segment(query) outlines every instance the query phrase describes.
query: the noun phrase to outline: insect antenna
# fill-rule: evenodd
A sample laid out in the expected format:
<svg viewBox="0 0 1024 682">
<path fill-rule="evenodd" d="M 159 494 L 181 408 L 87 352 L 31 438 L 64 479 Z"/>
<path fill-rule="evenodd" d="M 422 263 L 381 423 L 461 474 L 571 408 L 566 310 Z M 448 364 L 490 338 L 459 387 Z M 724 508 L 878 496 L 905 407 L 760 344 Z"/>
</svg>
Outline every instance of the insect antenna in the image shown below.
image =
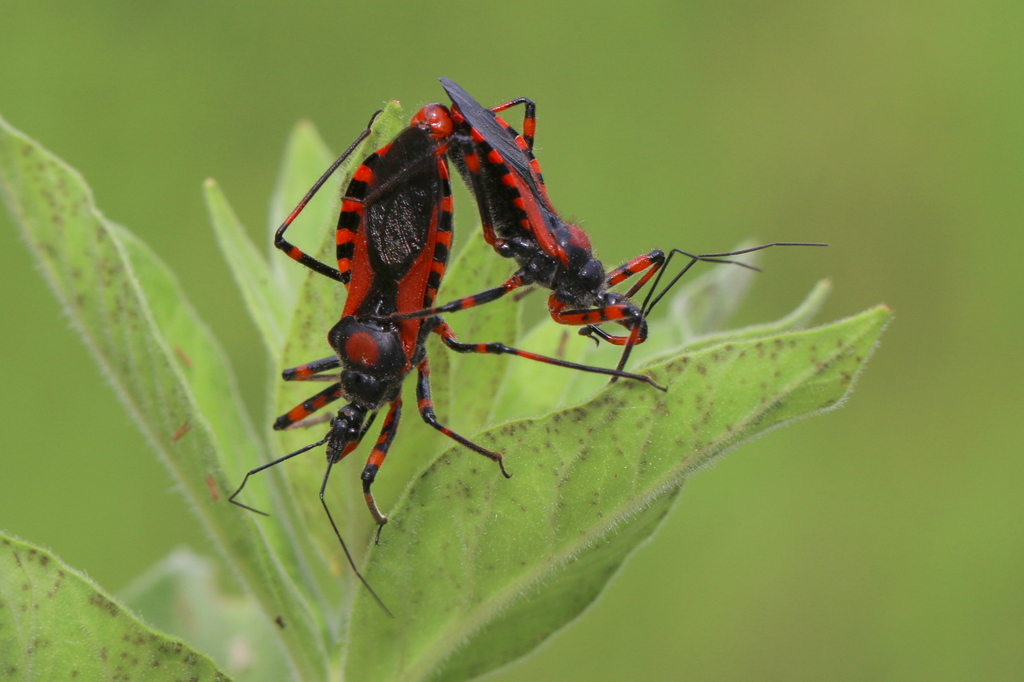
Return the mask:
<svg viewBox="0 0 1024 682">
<path fill-rule="evenodd" d="M 256 509 L 234 499 L 239 495 L 246 484 L 250 476 L 263 471 L 294 457 L 326 443 L 330 435 L 319 441 L 303 447 L 291 453 L 253 469 L 247 472 L 242 482 L 238 488 L 229 498 L 229 502 L 252 512 L 265 516 L 269 516 L 269 513 Z"/>
<path fill-rule="evenodd" d="M 391 619 L 395 617 L 360 572 L 356 565 L 350 552 L 325 501 L 324 496 L 325 490 L 334 461 L 329 460 L 327 468 L 319 494 L 319 498 L 339 542 L 353 571 L 375 600 L 382 609 Z"/>
<path fill-rule="evenodd" d="M 641 307 L 643 319 L 647 318 L 653 309 L 688 271 L 698 262 L 705 262 L 737 265 L 758 272 L 763 272 L 760 268 L 747 263 L 729 258 L 770 248 L 776 246 L 829 246 L 823 243 L 787 242 L 775 242 L 730 252 L 701 254 L 693 254 L 673 248 L 655 277 Z M 655 293 L 670 262 L 675 254 L 690 258 L 689 262 L 656 294 Z M 639 323 L 631 331 L 630 338 L 624 345 L 623 352 L 615 369 L 622 371 L 638 339 L 640 328 Z"/>
<path fill-rule="evenodd" d="M 678 249 L 672 249 L 663 267 L 651 287 L 642 307 L 645 317 L 650 313 L 653 308 L 682 277 L 697 261 L 717 263 L 733 264 L 762 273 L 760 268 L 744 262 L 735 260 L 725 260 L 727 258 L 763 250 L 776 246 L 828 246 L 828 244 L 822 243 L 788 242 L 775 242 L 730 252 L 694 255 Z M 662 274 L 676 253 L 691 258 L 690 262 L 651 300 Z"/>
</svg>

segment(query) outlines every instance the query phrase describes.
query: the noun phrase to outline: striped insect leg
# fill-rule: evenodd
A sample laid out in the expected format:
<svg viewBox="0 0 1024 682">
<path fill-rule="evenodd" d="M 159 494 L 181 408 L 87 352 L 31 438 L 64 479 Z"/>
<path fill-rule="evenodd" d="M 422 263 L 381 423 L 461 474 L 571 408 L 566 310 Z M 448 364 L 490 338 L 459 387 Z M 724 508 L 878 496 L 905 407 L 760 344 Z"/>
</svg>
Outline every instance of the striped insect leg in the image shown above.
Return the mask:
<svg viewBox="0 0 1024 682">
<path fill-rule="evenodd" d="M 285 233 L 292 223 L 298 216 L 317 192 L 337 169 L 371 133 L 371 126 L 382 110 L 377 110 L 372 116 L 365 129 L 321 176 L 275 232 L 274 246 L 284 252 L 287 256 L 318 273 L 340 282 L 347 283 L 342 274 L 336 269 L 307 254 L 284 238 Z"/>
<path fill-rule="evenodd" d="M 380 532 L 383 526 L 387 521 L 387 516 L 380 511 L 371 492 L 371 487 L 380 468 L 383 464 L 397 431 L 402 409 L 402 401 L 400 397 L 391 403 L 390 408 L 376 443 L 369 456 L 366 464 L 361 475 L 364 496 L 368 509 L 378 525 L 376 540 L 379 540 Z"/>
<path fill-rule="evenodd" d="M 664 252 L 658 248 L 648 253 L 637 257 L 610 271 L 606 277 L 606 286 L 612 287 L 642 272 L 643 276 L 622 296 L 628 299 L 634 295 L 657 273 L 665 266 L 666 260 Z M 629 336 L 620 336 L 609 334 L 591 322 L 579 333 L 598 343 L 598 338 L 614 345 L 633 345 L 644 342 L 647 336 L 646 325 L 626 324 L 630 331 Z M 557 310 L 559 317 L 554 318 L 560 322 L 561 318 L 569 318 L 571 311 L 563 311 L 564 306 L 552 297 L 549 303 L 553 318 Z M 570 322 L 561 322 L 567 324 L 575 324 Z M 621 364 L 618 368 L 623 369 Z"/>
<path fill-rule="evenodd" d="M 498 463 L 501 473 L 507 478 L 512 477 L 505 469 L 502 455 L 482 447 L 441 424 L 437 420 L 431 395 L 429 380 L 430 373 L 428 360 L 424 360 L 418 367 L 417 396 L 418 406 L 422 419 L 429 425 L 458 443 Z M 442 325 L 447 328 L 446 324 L 442 321 Z"/>
<path fill-rule="evenodd" d="M 441 319 L 434 331 L 440 335 L 445 345 L 454 352 L 465 353 L 494 354 L 499 355 L 505 354 L 576 370 L 611 376 L 631 379 L 649 384 L 662 391 L 667 390 L 656 383 L 648 376 L 630 373 L 615 369 L 611 369 L 580 364 L 516 349 L 499 342 L 474 344 L 459 342 L 446 322 Z"/>
<path fill-rule="evenodd" d="M 624 295 L 629 299 L 648 282 L 666 262 L 665 254 L 662 250 L 657 249 L 637 257 L 609 272 L 606 278 L 607 287 L 614 286 L 644 271 L 644 274 L 640 280 L 633 285 Z"/>
<path fill-rule="evenodd" d="M 402 320 L 429 317 L 445 313 L 463 310 L 494 301 L 500 298 L 524 285 L 524 280 L 520 274 L 516 273 L 500 286 L 469 296 L 455 300 L 441 306 L 393 315 L 386 318 L 392 320 Z"/>
<path fill-rule="evenodd" d="M 654 282 L 639 310 L 634 305 L 627 303 L 614 304 L 605 308 L 590 310 L 564 310 L 564 305 L 552 297 L 549 301 L 549 308 L 554 319 L 560 323 L 571 325 L 587 324 L 579 333 L 596 341 L 600 339 L 613 345 L 626 346 L 623 356 L 627 359 L 632 346 L 644 342 L 647 337 L 646 323 L 636 324 L 635 319 L 645 320 L 653 305 L 650 301 L 660 282 L 666 268 L 675 253 L 685 253 L 674 249 L 667 258 L 662 250 L 657 249 L 637 257 L 609 272 L 606 278 L 607 287 L 614 286 L 642 272 L 642 277 L 621 296 L 629 300 L 654 277 Z M 666 291 L 696 263 L 700 261 L 735 264 L 756 269 L 745 263 L 719 259 L 720 254 L 686 255 L 692 259 L 654 301 L 656 303 Z M 595 325 L 606 321 L 615 321 L 629 329 L 631 334 L 623 336 L 610 334 Z M 619 370 L 624 365 L 620 361 Z"/>
<path fill-rule="evenodd" d="M 596 336 L 614 345 L 626 345 L 634 329 L 639 329 L 635 343 L 642 343 L 647 337 L 646 323 L 638 308 L 628 300 L 599 308 L 583 310 L 565 310 L 565 306 L 552 295 L 549 299 L 549 311 L 553 320 L 560 324 L 575 326 L 585 325 L 589 327 L 580 333 L 589 336 Z M 614 336 L 593 326 L 605 322 L 615 322 L 624 326 L 632 332 L 629 336 Z"/>
<path fill-rule="evenodd" d="M 633 347 L 646 339 L 646 319 L 655 306 L 682 277 L 698 262 L 705 262 L 736 265 L 760 272 L 759 268 L 746 263 L 728 258 L 777 246 L 819 246 L 823 244 L 811 243 L 777 242 L 731 252 L 703 254 L 693 254 L 677 249 L 672 249 L 666 258 L 662 251 L 656 250 L 639 257 L 610 273 L 608 277 L 609 284 L 620 282 L 648 267 L 647 272 L 625 295 L 628 299 L 637 292 L 657 273 L 651 286 L 640 308 L 642 325 L 627 326 L 631 332 L 628 337 L 612 336 L 593 326 L 581 331 L 581 334 L 599 337 L 613 344 L 625 346 L 616 368 L 621 370 L 627 362 Z M 687 263 L 659 293 L 658 288 L 664 274 L 676 253 L 690 259 Z"/>
<path fill-rule="evenodd" d="M 523 103 L 525 109 L 522 127 L 522 134 L 521 138 L 517 139 L 517 145 L 526 151 L 532 152 L 534 143 L 536 128 L 536 104 L 531 100 L 524 97 L 520 97 L 491 108 L 490 111 L 496 114 Z M 504 121 L 499 118 L 499 123 L 504 125 Z M 505 125 L 505 127 L 511 131 L 512 129 Z M 521 139 L 523 144 L 519 145 Z"/>
<path fill-rule="evenodd" d="M 539 189 L 546 203 L 550 203 L 539 162 L 533 155 L 536 127 L 536 105 L 531 99 L 521 97 L 493 107 L 489 110 L 496 114 L 519 104 L 525 105 L 525 109 L 521 136 L 500 117 L 495 117 L 497 123 L 503 127 L 513 139 L 516 146 L 524 152 Z"/>
<path fill-rule="evenodd" d="M 281 378 L 285 381 L 338 381 L 338 374 L 323 375 L 322 372 L 340 367 L 341 362 L 337 355 L 333 355 L 326 358 L 283 370 Z"/>
<path fill-rule="evenodd" d="M 308 417 L 313 413 L 342 397 L 342 391 L 340 383 L 334 383 L 290 410 L 276 419 L 273 426 L 274 430 L 282 430 L 290 428 Z"/>
</svg>

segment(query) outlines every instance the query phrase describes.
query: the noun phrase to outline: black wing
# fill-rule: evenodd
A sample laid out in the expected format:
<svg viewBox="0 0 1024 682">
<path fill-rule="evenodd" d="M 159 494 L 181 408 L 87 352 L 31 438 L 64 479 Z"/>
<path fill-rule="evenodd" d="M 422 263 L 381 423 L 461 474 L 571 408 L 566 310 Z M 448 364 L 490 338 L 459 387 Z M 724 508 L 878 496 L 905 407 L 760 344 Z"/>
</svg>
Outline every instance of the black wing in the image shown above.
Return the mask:
<svg viewBox="0 0 1024 682">
<path fill-rule="evenodd" d="M 363 224 L 371 262 L 375 270 L 396 281 L 402 278 L 423 251 L 428 241 L 433 216 L 438 203 L 446 195 L 445 182 L 438 170 L 437 144 L 426 131 L 414 126 L 403 130 L 386 150 L 379 150 L 377 160 L 373 167 L 374 179 L 364 200 Z"/>
<path fill-rule="evenodd" d="M 518 147 L 513 136 L 495 120 L 495 114 L 483 106 L 452 80 L 441 76 L 440 81 L 452 101 L 458 108 L 469 124 L 479 132 L 490 146 L 501 154 L 512 171 L 516 172 L 528 185 L 537 197 L 541 195 L 530 166 L 532 155 Z"/>
</svg>

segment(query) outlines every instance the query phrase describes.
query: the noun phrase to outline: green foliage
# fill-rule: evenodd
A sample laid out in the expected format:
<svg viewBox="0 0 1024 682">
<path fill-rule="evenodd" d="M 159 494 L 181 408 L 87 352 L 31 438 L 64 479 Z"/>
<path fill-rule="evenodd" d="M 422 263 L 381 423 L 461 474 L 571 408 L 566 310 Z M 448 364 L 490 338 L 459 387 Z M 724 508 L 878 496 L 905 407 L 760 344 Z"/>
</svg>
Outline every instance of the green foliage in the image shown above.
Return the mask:
<svg viewBox="0 0 1024 682">
<path fill-rule="evenodd" d="M 180 547 L 142 574 L 120 593 L 125 605 L 153 627 L 177 635 L 200 651 L 206 652 L 222 664 L 223 669 L 233 677 L 251 682 L 278 682 L 288 678 L 288 664 L 278 643 L 277 625 L 262 617 L 258 604 L 248 597 L 225 593 L 218 584 L 215 562 Z"/>
<path fill-rule="evenodd" d="M 188 679 L 207 682 L 228 680 L 207 656 L 177 640 L 150 629 L 86 577 L 66 565 L 49 552 L 4 535 L 0 535 L 0 674 L 6 680 L 71 680 L 129 679 L 143 682 Z"/>
<path fill-rule="evenodd" d="M 293 665 L 311 679 L 324 670 L 324 647 L 314 613 L 284 567 L 295 563 L 289 539 L 278 525 L 259 526 L 224 502 L 223 495 L 253 462 L 263 458 L 265 452 L 244 411 L 226 357 L 192 309 L 166 267 L 130 233 L 106 220 L 93 205 L 91 194 L 78 173 L 0 119 L 0 181 L 9 209 L 54 291 L 126 407 L 174 477 L 238 578 L 268 611 L 283 618 L 289 627 L 281 631 L 293 655 Z"/>
<path fill-rule="evenodd" d="M 449 668 L 439 679 L 464 680 L 519 657 L 589 604 L 629 552 L 655 529 L 686 476 L 752 436 L 803 415 L 831 408 L 841 399 L 890 315 L 882 306 L 822 329 L 719 345 L 655 365 L 647 372 L 670 389 L 663 394 L 641 384 L 621 382 L 585 404 L 539 418 L 503 424 L 476 436 L 482 445 L 516 453 L 506 463 L 515 476 L 508 485 L 489 468 L 450 447 L 406 490 L 386 539 L 372 553 L 366 574 L 388 602 L 402 605 L 402 618 L 393 622 L 380 616 L 371 600 L 358 596 L 347 661 L 354 678 L 374 680 L 431 680 L 444 663 Z M 422 566 L 438 567 L 425 582 Z"/>
<path fill-rule="evenodd" d="M 353 466 L 338 466 L 326 496 L 366 576 L 397 615 L 389 620 L 352 577 L 316 498 L 325 465 L 313 452 L 254 478 L 243 494 L 246 503 L 271 512 L 271 519 L 254 518 L 225 499 L 251 467 L 319 439 L 315 430 L 257 435 L 242 406 L 227 359 L 160 260 L 126 230 L 103 219 L 79 175 L 20 133 L 0 121 L 0 188 L 43 272 L 122 399 L 175 477 L 249 597 L 244 601 L 219 595 L 201 561 L 171 561 L 134 587 L 131 601 L 155 623 L 204 647 L 240 679 L 270 679 L 287 665 L 269 653 L 263 665 L 230 667 L 229 631 L 268 653 L 267 638 L 279 639 L 293 674 L 303 680 L 468 680 L 518 659 L 577 616 L 596 598 L 626 558 L 657 529 L 688 475 L 742 442 L 794 419 L 832 408 L 843 401 L 890 316 L 884 305 L 822 328 L 801 331 L 827 294 L 828 283 L 820 283 L 800 308 L 779 322 L 727 333 L 720 327 L 750 283 L 748 271 L 720 267 L 682 287 L 633 359 L 670 391 L 622 380 L 609 388 L 605 378 L 504 357 L 453 356 L 432 340 L 428 346 L 438 415 L 447 425 L 504 454 L 514 477 L 505 481 L 492 463 L 450 443 L 411 414 L 404 422 L 374 491 L 391 520 L 376 547 Z M 205 192 L 214 230 L 277 371 L 330 353 L 325 337 L 344 301 L 343 288 L 272 251 L 269 258 L 254 245 L 216 184 L 208 180 Z M 393 103 L 375 123 L 373 133 L 295 223 L 292 241 L 330 261 L 340 184 L 362 154 L 392 136 L 403 120 Z M 332 158 L 309 123 L 295 128 L 273 198 L 269 223 L 272 231 Z M 473 230 L 441 289 L 442 301 L 495 285 L 509 270 Z M 528 349 L 605 366 L 615 364 L 616 348 L 598 348 L 548 320 L 518 339 Z M 518 310 L 509 300 L 449 316 L 464 342 L 508 341 L 517 337 Z M 282 413 L 310 395 L 311 387 L 270 378 L 272 413 Z M 195 615 L 190 624 L 166 605 L 173 600 Z M 40 615 L 39 629 L 62 627 Z M 535 295 L 522 305 L 540 305 Z"/>
</svg>

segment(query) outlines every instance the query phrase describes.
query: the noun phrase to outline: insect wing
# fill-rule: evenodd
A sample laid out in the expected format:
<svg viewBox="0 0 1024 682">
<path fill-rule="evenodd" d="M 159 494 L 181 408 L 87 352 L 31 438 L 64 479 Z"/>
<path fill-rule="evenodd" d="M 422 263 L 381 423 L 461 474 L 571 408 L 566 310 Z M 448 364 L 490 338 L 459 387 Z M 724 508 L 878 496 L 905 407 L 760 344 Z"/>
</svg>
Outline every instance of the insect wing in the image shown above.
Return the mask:
<svg viewBox="0 0 1024 682">
<path fill-rule="evenodd" d="M 447 225 L 450 235 L 450 191 L 446 162 L 437 144 L 425 130 L 412 126 L 404 130 L 389 144 L 368 157 L 350 185 L 342 207 L 350 206 L 348 224 L 358 213 L 358 226 L 349 237 L 343 233 L 342 224 L 347 221 L 344 210 L 339 223 L 339 241 L 350 238 L 352 242 L 352 281 L 344 314 L 370 314 L 400 312 L 406 299 L 420 301 L 414 308 L 420 308 L 429 286 L 430 261 L 434 254 L 433 245 L 442 222 L 442 205 L 447 202 L 449 211 Z M 377 308 L 378 302 L 384 302 L 384 308 Z"/>
<path fill-rule="evenodd" d="M 509 173 L 514 195 L 518 194 L 520 203 L 504 197 L 509 189 L 499 177 L 492 176 L 483 159 L 480 172 L 470 183 L 478 200 L 484 199 L 494 228 L 501 232 L 501 223 L 505 223 L 509 232 L 523 226 L 529 230 L 545 252 L 566 264 L 567 256 L 552 234 L 553 225 L 560 222 L 549 202 L 531 166 L 532 154 L 516 145 L 514 136 L 496 120 L 496 115 L 481 105 L 457 84 L 442 76 L 441 83 L 468 123 L 480 133 L 488 145 L 500 154 Z M 528 227 L 519 223 L 512 205 L 517 205 L 526 217 Z"/>
<path fill-rule="evenodd" d="M 379 158 L 374 168 L 375 182 L 368 190 L 364 203 L 363 223 L 371 261 L 375 271 L 397 280 L 405 276 L 411 266 L 421 255 L 428 241 L 432 215 L 443 192 L 437 166 L 437 145 L 427 132 L 417 127 L 410 127 L 405 130 L 386 148 L 379 151 Z"/>
<path fill-rule="evenodd" d="M 504 127 L 495 120 L 496 115 L 474 99 L 459 85 L 447 78 L 441 77 L 440 81 L 453 103 L 457 105 L 465 120 L 481 134 L 488 144 L 502 156 L 515 174 L 522 178 L 535 196 L 542 196 L 530 165 L 530 155 L 516 145 L 514 138 Z"/>
</svg>

